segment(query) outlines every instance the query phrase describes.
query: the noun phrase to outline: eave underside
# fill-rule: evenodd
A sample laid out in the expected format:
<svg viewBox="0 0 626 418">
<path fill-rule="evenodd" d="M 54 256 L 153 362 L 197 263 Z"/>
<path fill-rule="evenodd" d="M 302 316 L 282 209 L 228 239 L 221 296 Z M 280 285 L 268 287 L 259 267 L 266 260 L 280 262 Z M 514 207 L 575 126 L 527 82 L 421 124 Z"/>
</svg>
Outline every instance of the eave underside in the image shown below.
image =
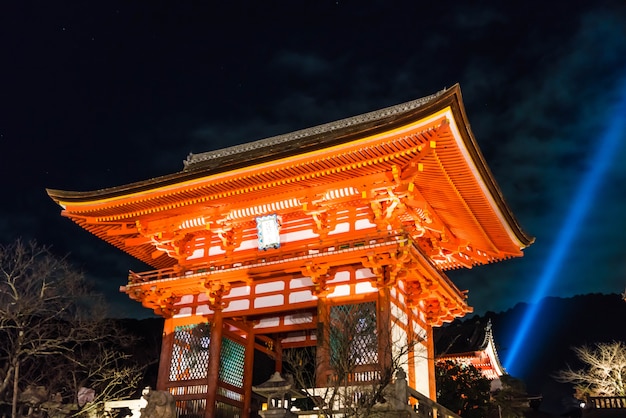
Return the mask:
<svg viewBox="0 0 626 418">
<path fill-rule="evenodd" d="M 506 205 L 467 127 L 458 89 L 454 88 L 448 92 L 432 97 L 402 112 L 395 107 L 391 117 L 363 118 L 362 125 L 356 124 L 330 129 L 313 129 L 300 140 L 317 151 L 311 154 L 296 154 L 287 159 L 268 162 L 263 158 L 247 161 L 242 169 L 217 174 L 215 166 L 199 163 L 191 170 L 158 179 L 101 191 L 81 193 L 49 190 L 51 197 L 65 207 L 64 214 L 95 235 L 156 268 L 162 268 L 174 265 L 176 261 L 166 256 L 155 257 L 154 243 L 132 245 L 127 243 L 146 241 L 139 224 L 156 219 L 182 219 L 191 215 L 222 220 L 238 210 L 266 204 L 269 196 L 276 199 L 294 197 L 300 205 L 313 205 L 320 201 L 326 190 L 353 187 L 361 194 L 355 198 L 371 206 L 373 201 L 389 203 L 403 193 L 402 204 L 415 211 L 429 210 L 454 238 L 453 246 L 471 245 L 491 254 L 483 260 L 470 261 L 481 264 L 521 255 L 521 250 L 533 241 L 522 232 Z M 450 113 L 429 119 L 426 115 L 441 112 L 446 106 L 450 106 Z M 290 141 L 275 141 L 290 149 Z M 408 124 L 414 123 L 414 129 L 401 131 Z M 416 123 L 412 118 L 420 117 L 423 123 Z M 368 132 L 377 132 L 373 136 L 363 137 Z M 334 147 L 318 149 L 320 145 Z M 208 158 L 214 163 L 220 159 Z"/>
</svg>

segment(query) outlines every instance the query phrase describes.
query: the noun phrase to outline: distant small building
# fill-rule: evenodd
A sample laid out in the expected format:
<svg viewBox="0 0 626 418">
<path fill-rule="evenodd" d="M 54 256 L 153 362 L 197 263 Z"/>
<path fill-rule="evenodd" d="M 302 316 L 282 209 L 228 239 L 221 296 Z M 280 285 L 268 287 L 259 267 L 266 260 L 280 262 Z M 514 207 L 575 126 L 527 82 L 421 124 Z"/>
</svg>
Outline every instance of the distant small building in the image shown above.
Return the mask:
<svg viewBox="0 0 626 418">
<path fill-rule="evenodd" d="M 480 370 L 485 377 L 493 381 L 499 380 L 506 372 L 499 359 L 494 340 L 491 321 L 471 320 L 462 322 L 458 320 L 447 326 L 435 329 L 434 335 L 436 362 L 450 360 L 458 363 L 469 364 Z"/>
</svg>

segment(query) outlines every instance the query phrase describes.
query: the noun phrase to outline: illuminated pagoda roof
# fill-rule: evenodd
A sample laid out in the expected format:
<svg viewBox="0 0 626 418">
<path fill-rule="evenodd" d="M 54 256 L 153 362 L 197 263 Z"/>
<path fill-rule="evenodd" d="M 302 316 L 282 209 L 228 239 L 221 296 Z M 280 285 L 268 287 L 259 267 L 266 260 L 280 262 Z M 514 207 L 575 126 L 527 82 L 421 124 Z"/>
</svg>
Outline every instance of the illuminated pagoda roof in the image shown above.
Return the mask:
<svg viewBox="0 0 626 418">
<path fill-rule="evenodd" d="M 383 194 L 391 198 L 401 195 L 403 207 L 408 207 L 415 217 L 420 217 L 443 237 L 435 250 L 423 247 L 425 254 L 443 270 L 489 263 L 519 256 L 534 239 L 525 234 L 506 203 L 477 145 L 469 126 L 458 84 L 433 95 L 376 111 L 298 131 L 210 152 L 188 155 L 182 171 L 143 181 L 99 190 L 79 192 L 47 189 L 49 196 L 63 208 L 63 214 L 93 234 L 158 269 L 174 266 L 177 261 L 163 252 L 155 251 L 154 238 L 138 224 L 138 219 L 166 219 L 174 230 L 205 228 L 220 216 L 236 222 L 250 215 L 250 208 L 274 209 L 267 196 L 292 203 L 285 210 L 301 212 L 308 202 L 323 200 L 329 184 L 352 199 L 375 200 Z M 428 246 L 430 241 L 423 239 L 421 245 Z"/>
<path fill-rule="evenodd" d="M 484 376 L 492 380 L 498 378 L 506 373 L 498 355 L 493 335 L 491 321 L 472 320 L 462 321 L 458 320 L 434 330 L 435 354 L 438 361 L 452 360 L 452 361 L 471 364 L 482 372 Z"/>
</svg>

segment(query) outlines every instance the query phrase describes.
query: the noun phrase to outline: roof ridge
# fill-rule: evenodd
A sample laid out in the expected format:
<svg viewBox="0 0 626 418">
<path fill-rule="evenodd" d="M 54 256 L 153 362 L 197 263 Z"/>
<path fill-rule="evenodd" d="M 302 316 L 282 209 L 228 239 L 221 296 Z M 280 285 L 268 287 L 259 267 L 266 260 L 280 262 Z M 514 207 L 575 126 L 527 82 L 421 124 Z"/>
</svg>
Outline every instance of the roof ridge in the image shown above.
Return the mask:
<svg viewBox="0 0 626 418">
<path fill-rule="evenodd" d="M 219 158 L 278 145 L 314 135 L 331 132 L 354 125 L 379 119 L 391 116 L 395 114 L 411 110 L 418 108 L 435 99 L 445 93 L 449 89 L 445 88 L 433 94 L 407 102 L 358 115 L 287 133 L 237 145 L 211 151 L 195 154 L 189 153 L 185 161 L 183 161 L 184 167 L 183 171 L 191 171 L 195 169 L 194 165 Z"/>
</svg>

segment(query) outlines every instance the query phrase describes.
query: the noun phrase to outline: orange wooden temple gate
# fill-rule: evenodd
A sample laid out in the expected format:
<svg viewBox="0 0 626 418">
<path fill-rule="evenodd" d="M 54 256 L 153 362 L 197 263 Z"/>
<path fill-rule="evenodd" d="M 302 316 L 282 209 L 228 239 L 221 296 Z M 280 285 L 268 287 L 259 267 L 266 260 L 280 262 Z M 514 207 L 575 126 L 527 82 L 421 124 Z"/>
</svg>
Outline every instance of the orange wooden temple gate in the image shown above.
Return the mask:
<svg viewBox="0 0 626 418">
<path fill-rule="evenodd" d="M 431 96 L 378 111 L 271 138 L 188 157 L 181 172 L 136 183 L 91 192 L 47 191 L 63 209 L 63 214 L 91 233 L 154 267 L 155 271 L 131 273 L 122 291 L 166 319 L 157 389 L 169 389 L 176 397 L 180 416 L 249 416 L 255 350 L 275 359 L 279 372 L 283 350 L 318 345 L 318 335 L 332 324 L 333 311 L 357 305 L 358 315 L 375 315 L 379 352 L 367 354 L 356 380 L 366 378 L 388 356 L 390 340 L 420 341 L 408 352 L 403 366 L 412 387 L 435 399 L 432 328 L 471 312 L 465 297 L 443 272 L 518 257 L 533 240 L 522 231 L 503 198 L 470 131 L 458 85 Z M 329 362 L 318 355 L 317 385 L 323 385 Z"/>
</svg>

